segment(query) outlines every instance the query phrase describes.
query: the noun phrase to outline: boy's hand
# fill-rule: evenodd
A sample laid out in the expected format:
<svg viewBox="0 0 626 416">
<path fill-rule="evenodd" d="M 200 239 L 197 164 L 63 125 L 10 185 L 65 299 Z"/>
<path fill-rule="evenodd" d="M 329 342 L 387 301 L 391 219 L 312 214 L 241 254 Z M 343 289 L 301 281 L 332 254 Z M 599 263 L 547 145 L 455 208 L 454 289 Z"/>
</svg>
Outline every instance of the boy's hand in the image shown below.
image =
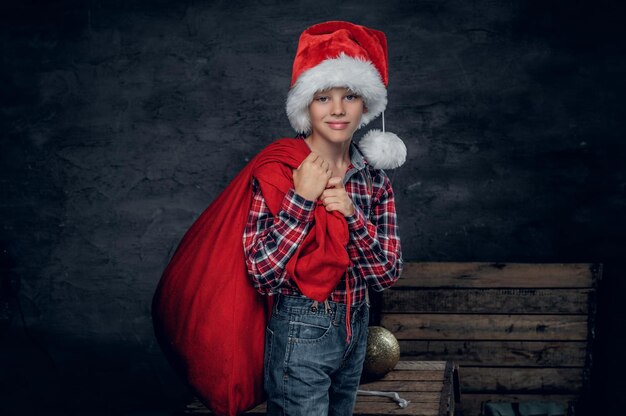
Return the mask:
<svg viewBox="0 0 626 416">
<path fill-rule="evenodd" d="M 355 208 L 352 200 L 345 190 L 341 177 L 331 177 L 328 182 L 328 187 L 330 188 L 324 190 L 321 196 L 321 199 L 327 211 L 338 211 L 347 217 L 353 215 L 355 211 Z"/>
<path fill-rule="evenodd" d="M 332 175 L 329 163 L 316 153 L 311 152 L 303 161 L 297 169 L 293 170 L 293 176 L 294 186 L 296 193 L 308 200 L 315 201 L 323 192 L 329 179 Z"/>
</svg>

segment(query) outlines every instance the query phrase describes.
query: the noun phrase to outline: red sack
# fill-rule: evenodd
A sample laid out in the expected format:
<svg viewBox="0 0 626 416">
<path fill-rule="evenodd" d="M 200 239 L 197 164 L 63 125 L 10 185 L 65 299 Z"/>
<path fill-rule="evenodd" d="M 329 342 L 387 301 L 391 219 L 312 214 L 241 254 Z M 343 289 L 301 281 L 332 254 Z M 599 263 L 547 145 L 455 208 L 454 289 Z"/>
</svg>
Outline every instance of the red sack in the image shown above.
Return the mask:
<svg viewBox="0 0 626 416">
<path fill-rule="evenodd" d="M 236 177 L 199 217 L 185 234 L 162 276 L 153 299 L 152 310 L 155 334 L 166 356 L 202 402 L 217 415 L 236 415 L 252 408 L 264 400 L 263 381 L 263 362 L 265 329 L 271 310 L 271 297 L 260 295 L 252 286 L 245 262 L 243 246 L 243 234 L 252 201 L 252 176 L 257 178 L 269 208 L 275 215 L 286 192 L 293 186 L 291 170 L 297 168 L 310 151 L 302 139 L 280 139 L 263 149 Z M 325 300 L 345 274 L 349 261 L 346 250 L 349 234 L 344 217 L 337 212 L 329 213 L 319 203 L 315 209 L 315 222 L 302 244 L 287 264 L 288 276 L 293 279 L 304 294 L 319 301 Z"/>
</svg>

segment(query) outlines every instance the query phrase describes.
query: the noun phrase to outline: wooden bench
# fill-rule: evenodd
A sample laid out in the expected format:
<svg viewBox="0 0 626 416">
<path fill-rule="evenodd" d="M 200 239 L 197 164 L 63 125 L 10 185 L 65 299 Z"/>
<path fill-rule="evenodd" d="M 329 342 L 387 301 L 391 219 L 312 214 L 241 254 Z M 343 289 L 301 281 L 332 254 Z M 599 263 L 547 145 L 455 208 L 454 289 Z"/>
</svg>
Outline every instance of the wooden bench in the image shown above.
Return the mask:
<svg viewBox="0 0 626 416">
<path fill-rule="evenodd" d="M 359 389 L 372 391 L 397 392 L 401 398 L 410 402 L 406 408 L 401 408 L 392 398 L 358 395 L 354 414 L 365 416 L 399 415 L 412 416 L 453 416 L 455 411 L 455 405 L 458 400 L 458 369 L 452 362 L 438 361 L 400 361 L 394 370 L 381 379 L 362 383 Z M 187 406 L 183 414 L 190 415 L 199 415 L 212 413 L 202 404 L 197 400 Z M 266 407 L 265 402 L 245 414 L 249 415 L 265 415 Z"/>
<path fill-rule="evenodd" d="M 399 338 L 403 360 L 440 360 L 458 362 L 462 395 L 459 408 L 464 416 L 480 415 L 482 403 L 489 401 L 512 401 L 546 400 L 558 402 L 573 407 L 587 393 L 592 358 L 591 354 L 594 331 L 596 289 L 601 277 L 601 264 L 406 263 L 401 280 L 392 288 L 373 301 L 381 304 L 375 319 Z"/>
</svg>

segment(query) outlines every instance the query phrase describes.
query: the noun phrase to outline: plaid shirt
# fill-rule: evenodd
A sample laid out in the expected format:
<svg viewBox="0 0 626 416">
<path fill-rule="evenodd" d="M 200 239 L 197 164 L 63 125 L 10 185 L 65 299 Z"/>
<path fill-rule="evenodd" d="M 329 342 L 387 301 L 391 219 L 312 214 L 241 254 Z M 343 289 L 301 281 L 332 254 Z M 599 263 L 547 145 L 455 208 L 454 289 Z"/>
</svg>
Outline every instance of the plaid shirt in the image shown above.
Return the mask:
<svg viewBox="0 0 626 416">
<path fill-rule="evenodd" d="M 401 246 L 396 221 L 395 203 L 391 183 L 384 171 L 371 168 L 355 146 L 351 144 L 350 151 L 351 163 L 344 178 L 344 185 L 355 206 L 355 214 L 346 218 L 350 235 L 347 251 L 350 259 L 348 280 L 353 304 L 359 304 L 365 299 L 368 285 L 375 291 L 381 291 L 396 282 L 402 270 Z M 293 188 L 287 193 L 277 216 L 273 217 L 266 204 L 257 181 L 253 179 L 253 200 L 243 237 L 247 268 L 255 288 L 262 294 L 277 294 L 301 295 L 296 285 L 291 282 L 285 272 L 285 266 L 311 227 L 315 203 L 296 194 Z M 331 295 L 329 300 L 346 303 L 345 279 L 342 279 Z"/>
</svg>

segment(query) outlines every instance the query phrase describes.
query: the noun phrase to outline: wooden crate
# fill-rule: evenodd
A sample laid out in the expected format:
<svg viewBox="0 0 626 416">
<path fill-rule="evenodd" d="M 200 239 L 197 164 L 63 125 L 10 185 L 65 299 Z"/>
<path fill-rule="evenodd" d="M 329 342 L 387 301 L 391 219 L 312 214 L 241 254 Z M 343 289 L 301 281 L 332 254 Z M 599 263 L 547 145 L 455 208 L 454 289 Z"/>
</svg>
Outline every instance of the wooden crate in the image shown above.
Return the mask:
<svg viewBox="0 0 626 416">
<path fill-rule="evenodd" d="M 361 384 L 359 389 L 364 390 L 391 392 L 398 392 L 400 397 L 410 401 L 409 405 L 405 408 L 401 408 L 394 402 L 385 397 L 358 396 L 354 415 L 408 415 L 453 416 L 460 395 L 458 375 L 458 367 L 450 361 L 407 361 L 399 361 L 395 369 L 380 380 L 372 381 Z"/>
<path fill-rule="evenodd" d="M 390 290 L 383 292 L 381 311 L 377 314 L 381 324 L 393 332 L 400 341 L 402 358 L 410 360 L 450 360 L 458 363 L 463 398 L 459 407 L 464 416 L 479 415 L 481 402 L 488 401 L 548 400 L 573 404 L 587 391 L 592 358 L 591 353 L 594 330 L 596 288 L 601 276 L 601 265 L 594 264 L 406 263 L 401 280 Z"/>
<path fill-rule="evenodd" d="M 394 370 L 381 379 L 363 383 L 359 388 L 363 390 L 391 392 L 398 392 L 400 397 L 411 402 L 406 408 L 400 408 L 397 403 L 386 397 L 379 397 L 358 395 L 354 415 L 372 416 L 379 415 L 443 416 L 454 416 L 455 405 L 459 398 L 458 369 L 452 362 L 400 361 Z M 199 415 L 212 413 L 197 400 L 186 407 L 185 415 Z M 266 411 L 265 403 L 246 413 L 248 415 L 264 415 Z"/>
</svg>

